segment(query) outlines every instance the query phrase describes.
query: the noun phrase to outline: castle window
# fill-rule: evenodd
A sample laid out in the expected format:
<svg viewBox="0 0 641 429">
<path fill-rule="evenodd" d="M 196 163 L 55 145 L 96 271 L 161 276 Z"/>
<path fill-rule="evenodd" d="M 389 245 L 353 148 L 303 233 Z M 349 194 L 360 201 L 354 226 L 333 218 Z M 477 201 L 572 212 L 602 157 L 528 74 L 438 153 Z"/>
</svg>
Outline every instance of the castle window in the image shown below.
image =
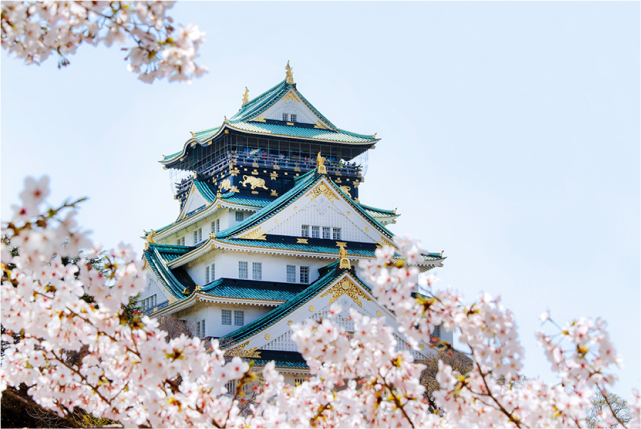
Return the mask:
<svg viewBox="0 0 641 429">
<path fill-rule="evenodd" d="M 243 221 L 244 219 L 244 212 L 238 211 L 237 211 L 235 215 L 236 222 L 237 221 Z"/>
<path fill-rule="evenodd" d="M 291 122 L 296 122 L 297 116 L 296 114 L 291 114 Z"/>
<path fill-rule="evenodd" d="M 205 337 L 205 320 L 203 320 L 197 322 L 197 332 L 196 336 L 201 338 Z"/>
<path fill-rule="evenodd" d="M 220 231 L 220 219 L 216 219 L 218 220 L 212 221 L 211 226 L 211 231 L 214 233 L 216 233 Z"/>
<path fill-rule="evenodd" d="M 181 245 L 181 240 L 180 237 L 177 241 L 177 245 Z"/>
<path fill-rule="evenodd" d="M 322 230 L 323 231 L 322 238 L 325 239 L 330 239 L 330 234 L 331 228 L 327 227 L 323 227 Z"/>
<path fill-rule="evenodd" d="M 296 282 L 296 266 L 294 265 L 287 265 L 287 282 L 293 283 Z"/>
<path fill-rule="evenodd" d="M 439 339 L 441 335 L 440 330 L 440 325 L 438 326 L 436 326 L 432 334 L 433 337 L 438 337 Z"/>
<path fill-rule="evenodd" d="M 239 326 L 243 326 L 244 324 L 244 311 L 234 311 L 234 325 Z"/>
<path fill-rule="evenodd" d="M 233 380 L 225 384 L 225 388 L 226 388 L 228 394 L 233 395 L 235 395 L 236 391 L 236 380 Z"/>
<path fill-rule="evenodd" d="M 202 228 L 200 228 L 194 231 L 194 244 L 196 244 L 202 241 Z"/>
<path fill-rule="evenodd" d="M 258 263 L 254 262 L 253 264 L 252 262 L 252 279 L 255 280 L 262 280 L 262 263 Z"/>
<path fill-rule="evenodd" d="M 316 226 L 312 226 L 312 238 L 320 238 L 320 227 Z"/>
<path fill-rule="evenodd" d="M 282 120 L 284 121 L 288 121 L 288 115 L 287 113 L 283 113 L 282 116 Z"/>
<path fill-rule="evenodd" d="M 240 261 L 239 264 L 239 278 L 242 279 L 248 279 L 248 262 L 244 262 Z"/>
<path fill-rule="evenodd" d="M 184 247 L 185 245 L 185 237 L 181 237 L 183 238 L 181 239 L 182 243 L 181 243 Z"/>
<path fill-rule="evenodd" d="M 157 298 L 155 294 L 149 297 L 142 300 L 142 306 L 144 310 L 153 309 L 156 305 L 156 300 Z"/>
<path fill-rule="evenodd" d="M 333 239 L 336 240 L 341 240 L 341 228 L 333 228 Z"/>
<path fill-rule="evenodd" d="M 302 225 L 301 228 L 301 236 L 304 237 L 309 237 L 309 226 L 307 225 Z"/>
<path fill-rule="evenodd" d="M 205 267 L 205 277 L 206 279 L 205 284 L 207 284 L 215 280 L 215 264 L 211 264 L 211 266 L 209 266 L 209 265 Z"/>
<path fill-rule="evenodd" d="M 224 325 L 231 325 L 232 323 L 232 311 L 230 310 L 222 310 L 222 319 L 221 324 Z"/>
<path fill-rule="evenodd" d="M 300 283 L 304 283 L 305 284 L 309 283 L 309 272 L 310 268 L 307 266 L 301 266 L 300 269 Z"/>
<path fill-rule="evenodd" d="M 305 379 L 297 378 L 293 381 L 295 381 L 295 385 L 299 385 L 305 382 Z"/>
</svg>

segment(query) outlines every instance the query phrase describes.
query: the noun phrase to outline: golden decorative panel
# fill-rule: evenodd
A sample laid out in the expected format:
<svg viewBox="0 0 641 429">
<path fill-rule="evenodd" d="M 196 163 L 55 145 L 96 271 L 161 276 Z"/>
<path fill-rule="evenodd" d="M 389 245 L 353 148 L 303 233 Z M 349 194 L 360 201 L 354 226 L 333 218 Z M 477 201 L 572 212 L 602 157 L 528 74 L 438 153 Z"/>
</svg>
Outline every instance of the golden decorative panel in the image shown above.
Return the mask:
<svg viewBox="0 0 641 429">
<path fill-rule="evenodd" d="M 324 297 L 329 295 L 333 295 L 332 296 L 329 301 L 329 305 L 336 301 L 339 297 L 343 295 L 347 295 L 357 304 L 362 307 L 361 297 L 369 301 L 371 301 L 369 297 L 354 283 L 350 280 L 349 276 L 342 279 L 342 280 L 335 284 L 319 297 Z"/>
<path fill-rule="evenodd" d="M 282 98 L 283 102 L 288 102 L 286 101 L 291 100 L 297 103 L 299 102 L 298 98 L 296 96 L 293 91 L 291 91 L 284 97 Z"/>
<path fill-rule="evenodd" d="M 351 190 L 351 187 L 349 186 L 340 186 L 340 189 L 347 194 L 349 194 Z"/>
<path fill-rule="evenodd" d="M 394 248 L 397 248 L 395 244 L 388 240 L 383 236 L 381 236 L 379 241 L 376 241 L 377 244 L 378 242 L 378 248 L 382 248 L 384 246 L 390 246 Z"/>
<path fill-rule="evenodd" d="M 309 307 L 309 311 L 312 312 L 316 309 L 315 308 L 313 305 Z"/>
<path fill-rule="evenodd" d="M 264 115 L 260 115 L 250 120 L 252 121 L 265 123 L 266 121 L 264 117 Z"/>
<path fill-rule="evenodd" d="M 269 340 L 271 338 L 270 334 L 265 334 L 264 338 L 267 340 Z"/>
<path fill-rule="evenodd" d="M 330 188 L 323 183 L 321 183 L 311 190 L 306 196 L 311 196 L 310 202 L 314 200 L 321 195 L 323 195 L 330 200 L 333 205 L 335 199 L 337 198 L 333 191 L 329 189 Z"/>
<path fill-rule="evenodd" d="M 278 197 L 278 194 L 276 190 L 271 190 L 270 195 L 271 196 Z"/>
<path fill-rule="evenodd" d="M 297 238 L 297 244 L 308 244 L 308 239 L 306 238 Z"/>
<path fill-rule="evenodd" d="M 329 129 L 319 120 L 317 120 L 314 126 L 314 128 L 321 129 L 325 129 L 323 130 Z"/>
<path fill-rule="evenodd" d="M 225 352 L 225 356 L 229 356 L 231 357 L 235 356 L 247 358 L 254 358 L 261 359 L 260 351 L 258 351 L 258 347 L 254 347 L 249 349 L 245 349 L 249 343 L 249 341 L 241 344 L 230 349 Z"/>
<path fill-rule="evenodd" d="M 231 189 L 231 183 L 230 179 L 226 179 L 222 181 L 219 186 L 219 189 L 227 190 Z"/>
<path fill-rule="evenodd" d="M 276 180 L 278 177 L 278 173 L 276 172 L 271 172 L 270 175 L 271 180 Z"/>
<path fill-rule="evenodd" d="M 270 190 L 265 186 L 265 182 L 264 179 L 243 175 L 244 180 L 239 183 L 243 185 L 244 188 L 245 186 L 250 185 L 252 191 L 256 188 L 261 188 L 266 190 Z M 257 171 L 256 174 L 258 174 Z"/>
<path fill-rule="evenodd" d="M 239 238 L 244 239 L 265 240 L 266 240 L 266 236 L 264 232 L 261 232 L 261 228 L 259 225 L 259 227 L 239 237 Z"/>
<path fill-rule="evenodd" d="M 237 176 L 239 173 L 239 169 L 235 167 L 233 168 L 234 169 L 230 168 L 230 172 L 232 176 Z"/>
<path fill-rule="evenodd" d="M 232 186 L 233 187 L 229 190 L 232 192 L 237 193 L 239 192 L 239 190 L 236 186 Z"/>
</svg>

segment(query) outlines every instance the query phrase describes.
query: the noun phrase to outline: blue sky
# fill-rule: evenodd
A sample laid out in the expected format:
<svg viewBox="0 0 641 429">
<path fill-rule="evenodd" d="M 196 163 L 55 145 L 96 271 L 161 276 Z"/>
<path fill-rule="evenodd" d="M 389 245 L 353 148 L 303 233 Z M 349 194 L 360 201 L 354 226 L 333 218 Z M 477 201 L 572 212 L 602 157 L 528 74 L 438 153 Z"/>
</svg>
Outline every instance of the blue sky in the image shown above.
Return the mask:
<svg viewBox="0 0 641 429">
<path fill-rule="evenodd" d="M 369 155 L 369 171 L 361 190 L 362 203 L 385 208 L 397 208 L 402 215 L 392 231 L 421 238 L 425 248 L 447 254 L 446 266 L 438 270 L 439 288 L 451 285 L 473 300 L 481 290 L 503 296 L 503 303 L 515 312 L 526 354 L 525 374 L 553 381 L 548 364 L 533 338 L 541 314 L 547 307 L 559 323 L 581 316 L 604 317 L 626 365 L 615 391 L 625 397 L 640 384 L 640 215 L 639 2 L 358 3 L 183 3 L 177 4 L 171 14 L 181 23 L 195 22 L 207 34 L 200 61 L 211 71 L 191 85 L 159 83 L 146 86 L 127 71 L 121 50 L 83 46 L 65 70 L 57 70 L 54 58 L 39 67 L 23 65 L 2 55 L 2 188 L 2 219 L 7 219 L 25 175 L 51 175 L 54 203 L 69 197 L 89 196 L 79 216 L 83 225 L 94 230 L 94 239 L 110 247 L 122 239 L 142 249 L 141 231 L 171 223 L 179 211 L 172 197 L 168 175 L 157 162 L 162 155 L 179 151 L 191 132 L 218 125 L 239 110 L 245 85 L 254 96 L 284 79 L 286 60 L 290 60 L 299 90 L 337 126 L 357 133 L 376 134 L 383 139 Z"/>
</svg>

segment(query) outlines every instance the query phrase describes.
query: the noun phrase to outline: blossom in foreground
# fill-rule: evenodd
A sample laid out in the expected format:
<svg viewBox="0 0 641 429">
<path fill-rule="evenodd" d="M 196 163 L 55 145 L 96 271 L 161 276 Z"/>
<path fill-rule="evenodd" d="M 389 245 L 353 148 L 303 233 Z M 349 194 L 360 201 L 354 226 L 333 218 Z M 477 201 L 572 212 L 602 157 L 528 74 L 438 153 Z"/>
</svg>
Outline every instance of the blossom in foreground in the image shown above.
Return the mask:
<svg viewBox="0 0 641 429">
<path fill-rule="evenodd" d="M 175 2 L 148 1 L 130 2 L 62 1 L 2 1 L 2 47 L 16 58 L 24 60 L 25 64 L 40 64 L 53 54 L 59 57 L 58 68 L 69 65 L 68 55 L 74 55 L 82 43 L 93 45 L 131 44 L 121 49 L 127 51 L 128 70 L 137 74 L 142 81 L 150 84 L 156 79 L 167 78 L 171 81 L 188 81 L 207 72 L 206 68 L 195 63 L 204 35 L 194 24 L 175 27 L 172 18 L 166 15 L 166 11 L 172 7 Z"/>
<path fill-rule="evenodd" d="M 605 397 L 617 380 L 610 370 L 621 363 L 604 321 L 582 318 L 569 322 L 555 334 L 537 333 L 537 338 L 559 382 L 551 385 L 522 377 L 523 354 L 513 313 L 502 307 L 500 300 L 483 293 L 470 305 L 455 290 L 431 290 L 429 295 L 413 296 L 420 274 L 412 264 L 420 253 L 418 241 L 397 239 L 398 252 L 388 246 L 377 251 L 377 260 L 361 263 L 362 276 L 371 284 L 374 296 L 396 315 L 402 331 L 414 347 L 420 342 L 447 350 L 451 345 L 434 342 L 431 334 L 436 325 L 454 331 L 471 352 L 474 367 L 469 374 L 460 374 L 440 361 L 437 380 L 441 389 L 432 393 L 439 410 L 431 414 L 419 379 L 424 366 L 414 360 L 408 350 L 396 351 L 396 341 L 384 318 L 372 318 L 351 310 L 354 331 L 349 333 L 333 319 L 342 309 L 335 303 L 327 319 L 292 325 L 293 338 L 311 370 L 309 379 L 295 386 L 286 385 L 273 362 L 266 365 L 259 378 L 250 363 L 226 357 L 215 340 L 207 350 L 199 339 L 182 336 L 169 341 L 154 319 L 137 315 L 131 320 L 124 316 L 124 304 L 144 288 L 144 271 L 131 246 L 122 244 L 104 253 L 75 222 L 77 201 L 52 209 L 43 206 L 49 192 L 48 179 L 27 179 L 11 221 L 3 224 L 1 304 L 5 346 L 0 391 L 25 383 L 32 398 L 41 406 L 64 416 L 75 407 L 129 426 L 162 427 L 536 427 L 586 427 L 585 415 L 595 388 Z M 598 427 L 639 427 L 641 398 L 635 390 L 630 405 L 632 420 L 624 425 L 607 406 L 598 417 Z M 240 409 L 247 386 L 254 386 L 257 394 L 242 414 Z M 88 262 L 97 255 L 105 255 L 101 269 Z M 235 391 L 227 392 L 228 382 L 235 381 Z M 400 262 L 392 259 L 396 251 L 405 258 Z M 87 293 L 95 299 L 90 303 L 81 298 Z M 66 258 L 80 258 L 74 264 Z M 542 318 L 551 322 L 549 313 Z"/>
</svg>

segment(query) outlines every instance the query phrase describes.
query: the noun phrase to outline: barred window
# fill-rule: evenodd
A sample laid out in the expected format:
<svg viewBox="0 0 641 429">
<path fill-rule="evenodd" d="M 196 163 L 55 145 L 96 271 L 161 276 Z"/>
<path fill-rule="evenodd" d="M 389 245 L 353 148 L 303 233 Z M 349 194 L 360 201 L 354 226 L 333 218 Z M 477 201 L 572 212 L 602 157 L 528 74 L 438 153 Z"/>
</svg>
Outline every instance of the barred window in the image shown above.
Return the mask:
<svg viewBox="0 0 641 429">
<path fill-rule="evenodd" d="M 432 334 L 433 337 L 438 337 L 439 339 L 441 334 L 440 331 L 440 325 L 438 326 L 436 326 Z"/>
<path fill-rule="evenodd" d="M 297 116 L 296 114 L 291 114 L 291 122 L 296 122 Z"/>
<path fill-rule="evenodd" d="M 299 385 L 305 382 L 305 379 L 297 378 L 293 381 L 295 381 L 295 385 Z"/>
<path fill-rule="evenodd" d="M 301 228 L 301 236 L 304 237 L 309 237 L 309 226 L 307 225 L 302 225 Z"/>
<path fill-rule="evenodd" d="M 248 262 L 239 262 L 239 278 L 242 279 L 248 279 Z"/>
<path fill-rule="evenodd" d="M 205 321 L 204 318 L 201 322 L 201 337 L 205 337 L 206 335 L 205 325 Z"/>
<path fill-rule="evenodd" d="M 231 325 L 232 323 L 232 311 L 230 310 L 222 310 L 222 325 Z"/>
<path fill-rule="evenodd" d="M 198 233 L 196 229 L 193 233 L 193 236 L 194 244 L 197 244 L 198 242 Z"/>
<path fill-rule="evenodd" d="M 301 266 L 300 269 L 300 283 L 304 283 L 305 284 L 309 283 L 309 267 L 307 266 Z"/>
<path fill-rule="evenodd" d="M 283 113 L 282 116 L 282 120 L 284 121 L 288 121 L 288 115 L 287 113 Z"/>
<path fill-rule="evenodd" d="M 327 227 L 323 227 L 322 230 L 322 238 L 325 239 L 329 239 L 331 238 L 330 235 L 331 228 Z"/>
<path fill-rule="evenodd" d="M 153 308 L 156 306 L 156 295 L 154 294 L 142 300 L 142 306 L 145 310 Z"/>
<path fill-rule="evenodd" d="M 244 324 L 244 311 L 234 311 L 234 325 L 239 326 L 243 326 Z"/>
<path fill-rule="evenodd" d="M 185 246 L 185 237 L 182 237 L 181 240 L 181 245 Z"/>
<path fill-rule="evenodd" d="M 292 282 L 290 283 L 296 282 L 296 266 L 292 265 L 287 265 L 287 282 Z"/>
<path fill-rule="evenodd" d="M 220 231 L 220 219 L 217 219 L 211 222 L 211 229 L 212 233 L 216 233 Z"/>
<path fill-rule="evenodd" d="M 216 277 L 215 276 L 215 264 L 211 264 L 210 269 L 210 277 L 211 281 L 214 281 Z"/>
<path fill-rule="evenodd" d="M 177 241 L 177 245 L 181 245 L 181 240 L 180 237 Z"/>
<path fill-rule="evenodd" d="M 252 279 L 255 280 L 262 280 L 262 263 L 258 263 L 254 262 L 253 264 L 252 262 Z"/>
<path fill-rule="evenodd" d="M 235 395 L 236 391 L 236 380 L 233 380 L 225 384 L 225 389 L 226 389 L 228 394 L 233 395 Z"/>
<path fill-rule="evenodd" d="M 202 240 L 202 228 L 200 228 L 196 231 L 198 231 L 198 242 L 201 242 Z"/>
<path fill-rule="evenodd" d="M 312 226 L 312 238 L 320 238 L 320 227 L 316 226 Z"/>
<path fill-rule="evenodd" d="M 207 266 L 205 268 L 205 284 L 208 284 L 210 281 L 210 268 L 211 267 Z"/>
<path fill-rule="evenodd" d="M 336 240 L 341 240 L 341 228 L 333 228 L 333 239 Z"/>
<path fill-rule="evenodd" d="M 244 219 L 244 212 L 240 211 L 237 211 L 235 215 L 236 222 L 237 221 L 243 221 Z"/>
<path fill-rule="evenodd" d="M 220 219 L 217 219 L 216 222 L 216 232 L 220 232 Z"/>
</svg>

